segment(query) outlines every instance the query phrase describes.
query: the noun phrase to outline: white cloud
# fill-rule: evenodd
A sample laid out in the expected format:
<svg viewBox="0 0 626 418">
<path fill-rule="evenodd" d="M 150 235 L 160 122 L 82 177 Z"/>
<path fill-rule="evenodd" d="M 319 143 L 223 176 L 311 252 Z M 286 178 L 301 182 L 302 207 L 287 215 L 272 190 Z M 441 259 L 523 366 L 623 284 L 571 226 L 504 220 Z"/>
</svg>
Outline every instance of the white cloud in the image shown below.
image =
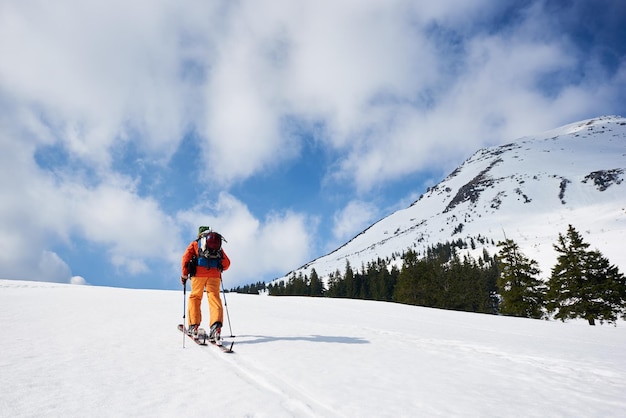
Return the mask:
<svg viewBox="0 0 626 418">
<path fill-rule="evenodd" d="M 351 238 L 356 234 L 362 231 L 374 221 L 378 213 L 378 209 L 370 203 L 359 201 L 352 201 L 339 212 L 334 215 L 334 221 L 333 234 L 336 240 L 341 241 Z"/>
<path fill-rule="evenodd" d="M 520 8 L 505 31 L 487 30 L 490 19 L 505 9 L 501 3 L 488 1 L 427 3 L 416 5 L 401 1 L 336 3 L 304 2 L 296 6 L 288 2 L 270 7 L 253 2 L 244 2 L 225 16 L 221 36 L 215 38 L 215 57 L 206 91 L 206 116 L 203 122 L 208 145 L 205 150 L 211 173 L 225 183 L 247 177 L 293 158 L 300 151 L 298 140 L 280 130 L 285 116 L 295 115 L 304 120 L 325 123 L 326 145 L 343 153 L 332 177 L 338 181 L 351 181 L 360 192 L 420 169 L 435 167 L 461 159 L 478 147 L 555 126 L 592 113 L 589 103 L 596 95 L 590 86 L 574 85 L 563 89 L 561 94 L 578 100 L 565 102 L 559 94 L 551 98 L 540 89 L 539 79 L 551 73 L 574 70 L 580 64 L 561 34 L 554 34 L 546 11 L 539 5 Z"/>
<path fill-rule="evenodd" d="M 27 1 L 3 5 L 0 20 L 0 53 L 7 58 L 0 63 L 0 84 L 5 92 L 18 103 L 28 106 L 44 120 L 57 139 L 65 144 L 72 153 L 93 163 L 108 165 L 110 148 L 119 140 L 127 140 L 131 137 L 145 148 L 159 155 L 173 152 L 189 122 L 183 100 L 192 92 L 179 77 L 179 59 L 185 52 L 180 43 L 177 24 L 181 24 L 166 2 L 155 4 L 147 2 L 129 4 L 115 1 L 86 4 L 74 1 L 52 3 Z"/>
<path fill-rule="evenodd" d="M 346 1 L 331 3 L 314 1 L 261 3 L 245 2 L 223 5 L 189 1 L 183 8 L 166 1 L 125 3 L 118 0 L 87 5 L 74 1 L 49 3 L 28 1 L 4 5 L 0 26 L 0 54 L 13 58 L 0 62 L 0 85 L 7 94 L 45 120 L 51 136 L 64 143 L 76 157 L 109 166 L 113 147 L 128 141 L 159 161 L 169 158 L 185 133 L 195 126 L 203 138 L 203 152 L 211 179 L 225 186 L 296 158 L 300 148 L 299 139 L 289 136 L 282 127 L 286 116 L 325 123 L 327 145 L 342 153 L 335 178 L 351 180 L 360 191 L 436 163 L 431 156 L 447 153 L 450 142 L 464 144 L 458 155 L 482 145 L 486 139 L 508 137 L 551 127 L 589 114 L 598 87 L 611 86 L 615 81 L 599 79 L 590 85 L 573 85 L 562 92 L 575 102 L 546 97 L 532 83 L 547 71 L 576 67 L 580 58 L 567 45 L 540 1 L 520 8 L 505 30 L 490 30 L 490 20 L 509 6 L 487 0 L 467 2 Z M 611 101 L 620 94 L 605 93 Z M 359 161 L 370 161 L 367 168 Z"/>
<path fill-rule="evenodd" d="M 74 171 L 70 168 L 57 168 L 51 171 L 45 171 L 38 167 L 34 159 L 33 145 L 19 141 L 14 132 L 0 129 L 0 144 L 3 151 L 0 156 L 0 227 L 3 237 L 0 243 L 0 271 L 3 275 L 15 278 L 69 282 L 72 276 L 70 268 L 51 248 L 62 246 L 72 248 L 76 239 L 82 239 L 106 249 L 103 258 L 107 258 L 116 266 L 133 274 L 147 270 L 146 261 L 153 259 L 164 259 L 172 262 L 178 258 L 179 232 L 172 219 L 165 214 L 154 199 L 139 197 L 131 180 L 125 177 L 111 173 L 95 185 L 79 171 Z M 156 254 L 150 243 L 160 243 Z"/>
<path fill-rule="evenodd" d="M 257 3 L 243 3 L 237 14 L 231 14 L 222 37 L 216 41 L 215 59 L 205 93 L 207 98 L 206 119 L 202 122 L 209 146 L 205 149 L 209 170 L 225 181 L 246 177 L 294 157 L 299 149 L 298 139 L 289 136 L 281 129 L 284 118 L 293 115 L 308 121 L 323 121 L 329 129 L 328 142 L 333 147 L 350 149 L 359 143 L 362 132 L 374 124 L 368 120 L 374 115 L 370 103 L 380 96 L 401 95 L 407 88 L 411 91 L 435 78 L 437 70 L 430 64 L 435 59 L 433 46 L 417 34 L 409 19 L 404 18 L 405 8 L 395 2 L 391 8 L 380 2 L 363 3 L 356 9 L 353 4 L 304 3 L 296 7 L 287 3 L 279 10 Z"/>
<path fill-rule="evenodd" d="M 141 198 L 124 181 L 118 182 L 113 179 L 110 183 L 104 183 L 93 189 L 83 189 L 72 185 L 64 191 L 72 202 L 72 223 L 80 235 L 92 242 L 106 245 L 115 265 L 124 266 L 132 273 L 147 271 L 147 266 L 143 264 L 146 259 L 157 258 L 173 261 L 177 259 L 178 239 L 178 230 L 173 219 L 163 213 L 157 202 L 150 198 Z"/>
</svg>

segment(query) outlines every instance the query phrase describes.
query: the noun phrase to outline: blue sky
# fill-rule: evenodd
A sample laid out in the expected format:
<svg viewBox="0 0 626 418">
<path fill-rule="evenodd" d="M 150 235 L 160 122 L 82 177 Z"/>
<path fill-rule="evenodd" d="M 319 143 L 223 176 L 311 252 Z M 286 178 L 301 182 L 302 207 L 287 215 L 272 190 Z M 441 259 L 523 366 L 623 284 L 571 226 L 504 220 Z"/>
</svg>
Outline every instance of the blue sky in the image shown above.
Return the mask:
<svg viewBox="0 0 626 418">
<path fill-rule="evenodd" d="M 336 248 L 377 220 L 413 202 L 479 148 L 507 142 L 568 123 L 602 115 L 626 115 L 626 6 L 622 0 L 574 1 L 404 1 L 400 0 L 332 1 L 133 1 L 82 2 L 77 0 L 43 1 L 0 2 L 0 278 L 69 282 L 143 288 L 179 289 L 180 256 L 200 225 L 210 225 L 226 237 L 225 248 L 234 263 L 224 279 L 226 288 L 276 278 Z"/>
</svg>

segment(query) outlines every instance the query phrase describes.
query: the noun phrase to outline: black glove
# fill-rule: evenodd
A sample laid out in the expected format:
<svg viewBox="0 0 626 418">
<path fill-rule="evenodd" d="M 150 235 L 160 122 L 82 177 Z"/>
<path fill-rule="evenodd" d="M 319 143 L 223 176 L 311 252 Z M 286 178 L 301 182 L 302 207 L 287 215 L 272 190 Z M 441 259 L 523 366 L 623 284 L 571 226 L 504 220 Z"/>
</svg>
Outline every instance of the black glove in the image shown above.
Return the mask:
<svg viewBox="0 0 626 418">
<path fill-rule="evenodd" d="M 180 277 L 181 283 L 184 287 L 185 286 L 187 279 L 187 277 L 186 276 L 182 276 L 181 274 L 181 279 Z"/>
</svg>

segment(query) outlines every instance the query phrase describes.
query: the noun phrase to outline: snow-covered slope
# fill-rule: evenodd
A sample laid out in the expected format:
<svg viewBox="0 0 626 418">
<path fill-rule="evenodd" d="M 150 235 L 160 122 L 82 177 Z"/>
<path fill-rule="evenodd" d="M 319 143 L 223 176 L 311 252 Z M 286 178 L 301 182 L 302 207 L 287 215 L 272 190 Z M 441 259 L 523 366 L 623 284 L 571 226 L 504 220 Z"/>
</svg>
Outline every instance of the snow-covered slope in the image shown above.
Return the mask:
<svg viewBox="0 0 626 418">
<path fill-rule="evenodd" d="M 494 244 L 506 237 L 515 240 L 527 257 L 537 260 L 546 278 L 557 259 L 552 246 L 560 233 L 564 233 L 571 223 L 593 247 L 598 249 L 622 270 L 626 271 L 626 253 L 623 249 L 626 235 L 626 119 L 614 116 L 594 119 L 569 125 L 531 137 L 526 137 L 509 144 L 480 150 L 409 207 L 384 218 L 336 250 L 307 264 L 294 272 L 309 275 L 313 267 L 322 278 L 337 270 L 343 273 L 347 260 L 356 268 L 379 257 L 386 258 L 411 248 L 419 252 L 432 245 L 458 239 L 473 240 L 477 247 L 474 253 L 481 254 L 484 247 L 492 256 L 497 250 Z"/>
<path fill-rule="evenodd" d="M 5 417 L 288 417 L 405 417 L 424 416 L 622 417 L 626 407 L 626 325 L 589 327 L 584 321 L 555 322 L 455 312 L 381 302 L 319 298 L 273 297 L 227 294 L 233 333 L 238 335 L 234 354 L 226 355 L 211 347 L 201 347 L 187 341 L 182 349 L 183 335 L 175 329 L 182 317 L 184 292 L 122 289 L 0 280 L 0 416 Z"/>
</svg>

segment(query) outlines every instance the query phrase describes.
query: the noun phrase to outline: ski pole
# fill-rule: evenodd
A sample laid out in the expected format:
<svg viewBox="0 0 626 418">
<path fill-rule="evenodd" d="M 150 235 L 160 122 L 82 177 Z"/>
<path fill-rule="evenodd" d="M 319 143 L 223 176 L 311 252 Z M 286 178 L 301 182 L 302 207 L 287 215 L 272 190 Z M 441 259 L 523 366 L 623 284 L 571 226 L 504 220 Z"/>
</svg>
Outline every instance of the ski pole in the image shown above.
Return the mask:
<svg viewBox="0 0 626 418">
<path fill-rule="evenodd" d="M 183 348 L 185 348 L 185 334 L 187 326 L 186 321 L 186 280 L 183 284 L 184 291 L 183 292 L 184 297 L 183 308 Z M 188 273 L 187 279 L 189 280 L 189 275 Z"/>
<path fill-rule="evenodd" d="M 222 287 L 222 291 L 224 298 L 224 303 L 226 311 L 228 322 L 229 323 L 230 337 L 234 337 L 232 330 L 231 321 L 229 315 L 228 307 L 226 299 L 224 287 L 222 279 L 220 278 L 221 285 Z"/>
</svg>

